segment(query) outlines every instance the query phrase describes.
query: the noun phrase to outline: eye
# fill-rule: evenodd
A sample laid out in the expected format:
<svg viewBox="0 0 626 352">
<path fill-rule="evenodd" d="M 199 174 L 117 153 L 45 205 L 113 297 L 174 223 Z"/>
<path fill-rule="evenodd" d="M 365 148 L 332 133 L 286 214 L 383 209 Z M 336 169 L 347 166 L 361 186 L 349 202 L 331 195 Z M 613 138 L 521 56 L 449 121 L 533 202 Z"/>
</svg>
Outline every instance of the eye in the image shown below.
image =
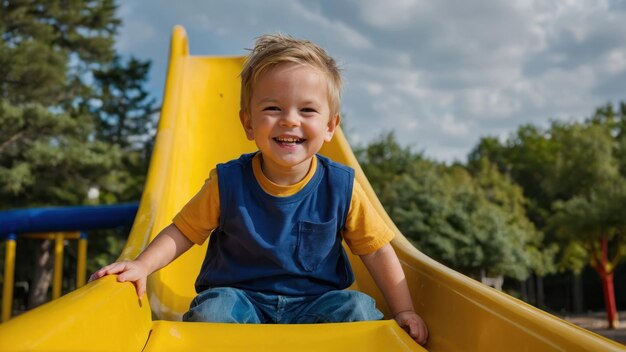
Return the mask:
<svg viewBox="0 0 626 352">
<path fill-rule="evenodd" d="M 276 106 L 270 106 L 263 108 L 263 111 L 280 111 L 280 108 Z"/>
<path fill-rule="evenodd" d="M 303 112 L 306 113 L 317 113 L 317 110 L 313 108 L 307 107 L 300 110 Z"/>
</svg>

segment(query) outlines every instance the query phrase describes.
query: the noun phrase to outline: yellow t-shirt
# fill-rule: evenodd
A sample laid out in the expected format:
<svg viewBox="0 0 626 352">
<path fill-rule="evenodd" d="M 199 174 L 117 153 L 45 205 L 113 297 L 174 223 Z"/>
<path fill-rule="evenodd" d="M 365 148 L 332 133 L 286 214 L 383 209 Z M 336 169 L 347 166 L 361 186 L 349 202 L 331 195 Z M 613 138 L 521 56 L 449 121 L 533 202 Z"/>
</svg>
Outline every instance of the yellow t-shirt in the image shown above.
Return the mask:
<svg viewBox="0 0 626 352">
<path fill-rule="evenodd" d="M 383 247 L 393 239 L 394 234 L 386 225 L 369 201 L 361 185 L 355 180 L 353 187 L 353 192 L 349 209 L 342 234 L 344 240 L 352 252 L 357 255 L 363 255 L 371 253 Z M 173 222 L 180 231 L 193 242 L 200 245 L 207 239 L 212 231 L 219 226 L 220 208 L 220 203 L 217 170 L 213 169 L 201 189 L 183 208 L 174 218 Z M 304 188 L 314 175 L 317 167 L 317 158 L 313 158 L 311 166 L 306 176 L 299 182 L 293 185 L 284 186 L 273 183 L 261 172 L 260 154 L 256 154 L 252 160 L 253 172 L 256 179 L 265 192 L 276 197 L 285 197 L 293 195 Z"/>
</svg>

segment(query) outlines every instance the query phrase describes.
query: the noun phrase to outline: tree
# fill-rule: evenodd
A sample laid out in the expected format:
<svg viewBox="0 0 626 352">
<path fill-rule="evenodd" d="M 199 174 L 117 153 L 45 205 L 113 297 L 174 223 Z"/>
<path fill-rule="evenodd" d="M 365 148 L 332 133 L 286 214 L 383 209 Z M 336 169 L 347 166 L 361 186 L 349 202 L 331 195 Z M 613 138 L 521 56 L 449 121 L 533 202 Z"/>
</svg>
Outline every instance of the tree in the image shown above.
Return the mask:
<svg viewBox="0 0 626 352">
<path fill-rule="evenodd" d="M 533 222 L 528 219 L 527 212 L 528 199 L 524 195 L 523 190 L 513 179 L 499 171 L 496 165 L 492 164 L 487 159 L 481 159 L 480 168 L 474 169 L 473 174 L 477 184 L 484 194 L 484 196 L 490 203 L 495 205 L 502 210 L 507 218 L 507 222 L 513 231 L 520 235 L 524 235 L 524 248 L 531 272 L 541 277 L 556 271 L 554 260 L 558 249 L 557 245 L 544 243 L 544 232 L 538 231 Z"/>
<path fill-rule="evenodd" d="M 567 201 L 555 203 L 555 213 L 552 219 L 553 225 L 560 235 L 582 245 L 589 257 L 592 265 L 601 280 L 609 328 L 617 328 L 619 321 L 616 307 L 613 280 L 613 271 L 626 255 L 626 220 L 620 215 L 626 205 L 626 183 L 623 179 L 612 185 L 607 185 L 596 188 L 587 195 L 576 196 Z"/>
<path fill-rule="evenodd" d="M 117 146 L 122 150 L 121 167 L 108 174 L 100 183 L 102 198 L 107 203 L 122 201 L 137 200 L 141 194 L 150 158 L 155 130 L 155 122 L 154 113 L 158 111 L 154 100 L 145 89 L 144 85 L 147 80 L 151 63 L 147 61 L 142 61 L 132 57 L 126 62 L 117 55 L 111 63 L 94 72 L 95 84 L 95 93 L 89 101 L 89 105 L 93 115 L 97 117 L 97 139 Z"/>
<path fill-rule="evenodd" d="M 525 278 L 532 267 L 532 259 L 529 249 L 535 245 L 531 240 L 535 235 L 532 225 L 523 215 L 523 205 L 514 203 L 523 200 L 521 190 L 508 181 L 492 165 L 487 165 L 476 178 L 461 165 L 448 166 L 424 159 L 420 154 L 413 154 L 410 149 L 399 146 L 392 134 L 388 134 L 362 149 L 358 149 L 357 153 L 364 170 L 387 211 L 401 231 L 421 250 L 436 259 L 460 271 L 477 278 L 484 272 L 490 275 L 503 275 L 519 279 Z M 512 200 L 506 199 L 513 192 L 518 196 Z M 515 208 L 520 211 L 511 213 L 507 207 Z"/>
<path fill-rule="evenodd" d="M 93 113 L 98 116 L 98 140 L 108 141 L 123 148 L 134 146 L 143 146 L 142 139 L 146 139 L 154 125 L 151 115 L 156 111 L 154 106 L 155 101 L 144 88 L 148 75 L 151 63 L 132 57 L 126 63 L 121 57 L 116 56 L 112 63 L 94 71 L 94 76 L 98 90 L 97 94 L 91 102 Z"/>
<path fill-rule="evenodd" d="M 136 199 L 141 190 L 147 159 L 142 143 L 137 137 L 151 127 L 149 123 L 142 125 L 149 117 L 153 101 L 148 99 L 141 85 L 145 80 L 150 64 L 132 58 L 127 64 L 117 57 L 113 48 L 116 32 L 120 22 L 115 15 L 117 7 L 113 0 L 54 0 L 46 2 L 31 0 L 0 1 L 0 29 L 3 39 L 0 43 L 0 209 L 49 205 L 73 205 L 85 203 L 88 188 L 104 184 L 103 200 L 107 203 L 122 200 Z M 52 260 L 34 264 L 21 262 L 18 266 L 17 277 L 31 277 L 30 271 L 35 264 L 35 275 L 31 283 L 31 307 L 45 301 L 49 280 L 38 280 L 47 276 L 52 269 Z M 44 241 L 37 248 L 35 259 L 45 258 L 50 244 Z M 117 116 L 117 123 L 102 127 L 103 116 Z M 99 102 L 102 114 L 92 105 L 95 100 Z"/>
<path fill-rule="evenodd" d="M 553 199 L 547 195 L 543 186 L 546 171 L 549 166 L 554 164 L 555 153 L 557 147 L 550 137 L 550 133 L 532 125 L 523 125 L 502 144 L 497 139 L 490 137 L 483 138 L 468 156 L 468 167 L 475 172 L 480 166 L 481 160 L 485 159 L 497 166 L 499 171 L 504 173 L 522 187 L 524 196 L 527 200 L 525 206 L 528 216 L 539 229 L 543 228 L 547 221 Z"/>
<path fill-rule="evenodd" d="M 1 3 L 0 24 L 3 40 L 0 44 L 0 157 L 0 208 L 20 207 L 53 204 L 79 204 L 83 202 L 88 187 L 111 166 L 119 150 L 93 139 L 94 121 L 90 115 L 77 109 L 77 97 L 89 88 L 83 81 L 83 75 L 88 66 L 108 61 L 112 56 L 112 37 L 119 22 L 112 16 L 115 8 L 112 1 L 57 1 L 43 2 L 22 0 Z M 35 267 L 29 298 L 29 306 L 35 306 L 45 301 L 52 265 L 49 242 L 44 241 L 36 248 L 35 263 L 23 263 L 16 274 L 22 277 L 24 270 Z"/>
<path fill-rule="evenodd" d="M 622 234 L 624 226 L 620 221 L 619 205 L 623 204 L 622 185 L 626 180 L 626 139 L 625 135 L 626 117 L 626 105 L 622 103 L 617 113 L 610 103 L 596 110 L 594 115 L 582 123 L 563 123 L 555 122 L 545 131 L 532 125 L 520 127 L 517 132 L 503 144 L 495 143 L 488 139 L 483 139 L 470 155 L 470 166 L 474 167 L 482 157 L 493 161 L 524 188 L 524 193 L 529 200 L 527 207 L 528 213 L 538 229 L 546 234 L 546 242 L 560 245 L 559 262 L 562 270 L 568 269 L 578 274 L 589 261 L 601 278 L 607 311 L 607 320 L 612 328 L 617 320 L 612 273 L 615 266 L 623 260 L 624 255 Z"/>
<path fill-rule="evenodd" d="M 586 250 L 586 254 L 601 279 L 609 327 L 614 328 L 617 323 L 617 312 L 615 304 L 612 273 L 615 265 L 623 259 L 620 248 L 622 244 L 620 238 L 613 235 L 614 229 L 608 220 L 613 215 L 606 212 L 618 198 L 611 197 L 618 194 L 611 191 L 622 181 L 614 154 L 614 143 L 609 124 L 600 124 L 598 119 L 594 118 L 584 124 L 575 123 L 571 124 L 553 125 L 551 133 L 553 141 L 558 146 L 554 163 L 547 168 L 544 186 L 545 192 L 554 200 L 553 205 L 552 226 L 558 235 L 570 242 L 580 244 Z M 613 260 L 609 260 L 610 242 L 615 249 Z"/>
<path fill-rule="evenodd" d="M 73 117 L 66 113 L 55 113 L 37 103 L 26 103 L 15 105 L 5 101 L 0 102 L 0 137 L 3 141 L 0 151 L 0 204 L 1 208 L 32 206 L 51 204 L 80 204 L 84 202 L 87 188 L 112 167 L 119 155 L 118 149 L 100 141 L 90 141 L 86 133 L 93 127 L 92 121 L 86 116 Z"/>
<path fill-rule="evenodd" d="M 94 139 L 94 117 L 79 107 L 80 99 L 89 89 L 84 76 L 89 67 L 107 62 L 113 58 L 113 36 L 120 21 L 114 17 L 115 6 L 112 1 L 53 1 L 45 2 L 22 0 L 1 3 L 0 27 L 3 39 L 0 45 L 0 101 L 2 128 L 0 132 L 0 172 L 5 176 L 0 181 L 0 207 L 4 208 L 40 204 L 74 204 L 82 202 L 87 188 L 97 176 L 111 167 L 111 161 L 118 150 Z"/>
</svg>

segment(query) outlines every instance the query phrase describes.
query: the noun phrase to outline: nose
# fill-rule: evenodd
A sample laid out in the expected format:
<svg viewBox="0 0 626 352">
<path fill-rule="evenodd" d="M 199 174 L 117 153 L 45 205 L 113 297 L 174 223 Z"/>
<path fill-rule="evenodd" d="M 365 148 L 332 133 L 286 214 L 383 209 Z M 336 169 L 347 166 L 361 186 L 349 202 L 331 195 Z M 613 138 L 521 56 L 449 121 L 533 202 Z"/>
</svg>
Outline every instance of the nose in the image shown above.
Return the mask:
<svg viewBox="0 0 626 352">
<path fill-rule="evenodd" d="M 286 127 L 296 127 L 300 125 L 300 117 L 297 110 L 291 110 L 291 109 L 285 111 L 280 121 L 281 126 Z"/>
</svg>

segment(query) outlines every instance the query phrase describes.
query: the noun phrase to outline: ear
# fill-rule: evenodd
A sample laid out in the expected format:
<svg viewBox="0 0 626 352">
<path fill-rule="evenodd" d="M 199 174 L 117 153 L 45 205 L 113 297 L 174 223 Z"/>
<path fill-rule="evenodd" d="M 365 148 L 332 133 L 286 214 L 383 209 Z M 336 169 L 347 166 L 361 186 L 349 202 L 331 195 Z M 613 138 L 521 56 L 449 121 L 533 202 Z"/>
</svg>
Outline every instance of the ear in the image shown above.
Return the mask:
<svg viewBox="0 0 626 352">
<path fill-rule="evenodd" d="M 247 139 L 251 141 L 254 140 L 254 136 L 251 119 L 250 114 L 240 109 L 239 114 L 240 120 L 244 130 L 246 134 Z"/>
<path fill-rule="evenodd" d="M 336 130 L 336 129 L 340 124 L 341 118 L 339 113 L 336 114 L 336 115 L 330 118 L 328 123 L 327 128 L 325 139 L 326 142 L 330 142 L 332 139 Z"/>
</svg>

